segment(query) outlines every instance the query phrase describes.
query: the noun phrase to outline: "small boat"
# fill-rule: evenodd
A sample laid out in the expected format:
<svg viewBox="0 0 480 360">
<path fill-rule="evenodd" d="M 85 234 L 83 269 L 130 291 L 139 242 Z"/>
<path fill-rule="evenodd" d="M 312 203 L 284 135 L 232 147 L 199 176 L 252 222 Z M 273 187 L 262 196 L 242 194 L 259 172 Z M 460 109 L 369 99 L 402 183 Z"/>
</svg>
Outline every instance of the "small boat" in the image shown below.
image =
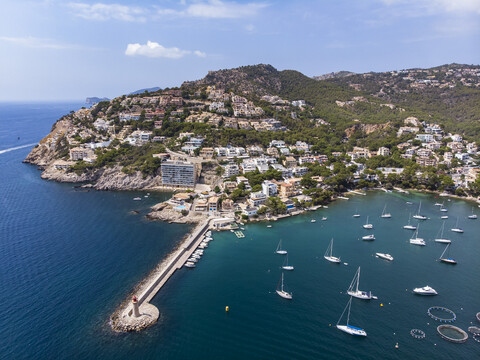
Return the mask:
<svg viewBox="0 0 480 360">
<path fill-rule="evenodd" d="M 376 299 L 376 297 L 372 296 L 372 295 L 371 291 L 364 291 L 358 290 L 360 273 L 360 267 L 359 267 L 347 291 L 348 295 L 361 299 L 368 300 L 372 299 Z"/>
<path fill-rule="evenodd" d="M 423 238 L 419 238 L 418 235 L 419 226 L 418 226 L 415 232 L 410 240 L 410 244 L 418 245 L 423 246 L 427 245 L 426 244 Z"/>
<path fill-rule="evenodd" d="M 395 260 L 394 259 L 390 254 L 384 253 L 376 253 L 376 255 L 377 257 L 391 261 Z"/>
<path fill-rule="evenodd" d="M 294 270 L 294 267 L 290 265 L 288 265 L 288 253 L 285 259 L 284 263 L 282 267 L 283 270 L 287 270 L 290 271 Z"/>
<path fill-rule="evenodd" d="M 384 208 L 380 217 L 383 218 L 391 218 L 391 214 L 386 212 L 386 209 L 387 205 L 385 204 Z"/>
<path fill-rule="evenodd" d="M 477 219 L 477 215 L 473 213 L 474 208 L 472 206 L 472 214 L 467 217 L 470 219 Z"/>
<path fill-rule="evenodd" d="M 195 258 L 192 257 L 188 259 L 187 262 L 191 262 L 195 263 L 199 261 L 197 260 L 199 259 Z"/>
<path fill-rule="evenodd" d="M 317 221 L 315 219 L 310 219 L 312 220 L 309 222 L 314 223 Z"/>
<path fill-rule="evenodd" d="M 335 263 L 340 263 L 341 261 L 339 257 L 335 257 L 332 255 L 333 249 L 333 237 L 324 255 L 324 258 L 329 261 Z"/>
<path fill-rule="evenodd" d="M 212 233 L 210 230 L 208 231 L 207 231 L 205 235 L 208 237 L 211 237 Z"/>
<path fill-rule="evenodd" d="M 276 293 L 283 298 L 291 300 L 292 298 L 292 293 L 288 293 L 288 292 L 284 290 L 284 275 L 282 271 L 282 274 L 281 281 L 277 287 Z"/>
<path fill-rule="evenodd" d="M 409 216 L 408 224 L 403 226 L 404 229 L 412 230 L 416 230 L 418 228 L 414 225 L 412 225 L 410 224 L 411 214 Z"/>
<path fill-rule="evenodd" d="M 413 203 L 409 201 L 407 201 L 406 204 L 408 205 L 412 205 Z"/>
<path fill-rule="evenodd" d="M 351 296 L 343 312 L 336 325 L 336 328 L 342 331 L 351 335 L 360 336 L 367 336 L 367 333 L 363 329 L 353 326 L 349 324 L 350 311 L 351 309 L 352 298 Z M 348 308 L 347 320 L 346 325 L 341 325 L 339 324 L 347 308 Z"/>
<path fill-rule="evenodd" d="M 136 197 L 132 199 L 135 201 L 140 201 L 143 199 L 140 197 Z"/>
<path fill-rule="evenodd" d="M 423 286 L 425 287 L 418 288 L 414 288 L 413 291 L 415 294 L 424 295 L 437 295 L 438 293 L 436 290 L 429 286 Z"/>
<path fill-rule="evenodd" d="M 194 268 L 196 267 L 195 263 L 191 262 L 186 262 L 184 265 L 185 267 L 190 268 Z"/>
<path fill-rule="evenodd" d="M 435 206 L 443 206 L 443 203 L 438 203 L 438 202 L 433 205 Z"/>
<path fill-rule="evenodd" d="M 441 219 L 448 219 L 449 218 L 446 214 L 445 216 L 441 216 Z"/>
<path fill-rule="evenodd" d="M 444 221 L 438 233 L 436 238 L 434 240 L 435 242 L 442 243 L 451 243 L 451 240 L 444 238 L 443 236 L 445 224 L 445 222 Z"/>
<path fill-rule="evenodd" d="M 267 228 L 272 228 L 272 225 L 267 225 Z"/>
<path fill-rule="evenodd" d="M 368 229 L 373 229 L 373 225 L 368 223 L 368 221 L 369 217 L 367 216 L 366 224 L 363 225 L 363 228 Z"/>
<path fill-rule="evenodd" d="M 199 254 L 192 254 L 191 257 L 193 258 L 200 259 L 201 257 L 201 255 Z"/>
<path fill-rule="evenodd" d="M 328 206 L 324 205 L 323 204 L 323 208 L 328 208 Z"/>
<path fill-rule="evenodd" d="M 359 215 L 358 210 L 357 208 L 356 211 L 354 215 L 352 216 L 355 218 L 356 218 L 360 217 L 360 213 Z"/>
<path fill-rule="evenodd" d="M 425 220 L 428 218 L 425 216 L 420 214 L 421 207 L 421 203 L 420 201 L 419 208 L 417 214 L 414 215 L 413 218 L 421 220 Z"/>
<path fill-rule="evenodd" d="M 320 220 L 325 221 L 327 220 L 327 217 L 321 217 L 323 218 Z"/>
<path fill-rule="evenodd" d="M 370 234 L 370 235 L 363 236 L 362 239 L 363 240 L 375 240 L 375 238 L 374 234 Z"/>
<path fill-rule="evenodd" d="M 457 262 L 452 258 L 448 256 L 449 252 L 449 250 L 450 244 L 447 244 L 446 248 L 445 248 L 440 257 L 440 261 L 451 264 L 457 264 Z M 444 256 L 446 252 L 448 253 L 446 254 L 448 255 Z"/>
<path fill-rule="evenodd" d="M 282 241 L 280 240 L 275 252 L 276 254 L 285 255 L 287 254 L 287 251 L 282 249 L 282 245 L 281 247 Z"/>
<path fill-rule="evenodd" d="M 465 231 L 462 228 L 458 227 L 458 216 L 457 219 L 456 226 L 450 230 L 453 232 L 460 233 L 462 233 Z"/>
<path fill-rule="evenodd" d="M 243 231 L 245 231 L 245 228 L 243 227 L 239 228 Z"/>
<path fill-rule="evenodd" d="M 443 207 L 439 210 L 442 212 L 448 212 L 448 209 Z"/>
</svg>

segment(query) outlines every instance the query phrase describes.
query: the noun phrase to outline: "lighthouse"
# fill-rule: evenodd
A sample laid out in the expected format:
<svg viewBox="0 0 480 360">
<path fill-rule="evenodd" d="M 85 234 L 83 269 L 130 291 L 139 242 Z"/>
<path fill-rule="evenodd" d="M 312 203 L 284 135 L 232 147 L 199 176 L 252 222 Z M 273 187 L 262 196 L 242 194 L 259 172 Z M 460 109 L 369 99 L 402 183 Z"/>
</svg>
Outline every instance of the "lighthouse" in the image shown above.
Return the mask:
<svg viewBox="0 0 480 360">
<path fill-rule="evenodd" d="M 132 299 L 133 311 L 133 315 L 134 317 L 138 317 L 140 316 L 139 307 L 138 303 L 137 298 L 135 295 Z"/>
</svg>

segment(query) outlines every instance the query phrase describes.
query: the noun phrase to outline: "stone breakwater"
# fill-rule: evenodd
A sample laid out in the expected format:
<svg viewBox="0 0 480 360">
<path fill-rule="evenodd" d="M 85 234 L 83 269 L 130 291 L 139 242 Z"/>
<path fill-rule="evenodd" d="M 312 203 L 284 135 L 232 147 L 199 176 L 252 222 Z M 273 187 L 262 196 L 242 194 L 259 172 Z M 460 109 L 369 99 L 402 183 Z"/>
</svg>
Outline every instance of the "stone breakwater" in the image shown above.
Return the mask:
<svg viewBox="0 0 480 360">
<path fill-rule="evenodd" d="M 128 297 L 110 317 L 110 322 L 113 330 L 119 332 L 139 331 L 156 323 L 160 315 L 159 309 L 149 303 L 173 274 L 176 270 L 181 268 L 185 262 L 191 255 L 203 239 L 204 234 L 210 228 L 210 220 L 206 220 L 196 226 L 194 230 L 183 240 L 179 247 L 164 259 L 148 277 L 138 285 L 135 291 L 131 294 Z M 131 300 L 134 295 L 137 299 L 140 316 L 134 316 L 133 307 Z"/>
</svg>

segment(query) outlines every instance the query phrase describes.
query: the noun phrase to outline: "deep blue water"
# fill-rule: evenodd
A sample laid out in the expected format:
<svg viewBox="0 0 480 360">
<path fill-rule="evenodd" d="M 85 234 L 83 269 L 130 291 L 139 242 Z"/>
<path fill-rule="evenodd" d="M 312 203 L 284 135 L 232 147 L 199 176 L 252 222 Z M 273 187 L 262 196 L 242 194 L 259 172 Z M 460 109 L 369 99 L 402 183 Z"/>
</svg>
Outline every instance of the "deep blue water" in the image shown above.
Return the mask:
<svg viewBox="0 0 480 360">
<path fill-rule="evenodd" d="M 246 225 L 245 239 L 237 239 L 231 232 L 217 233 L 196 269 L 178 271 L 153 301 L 162 314 L 159 323 L 144 332 L 136 334 L 114 334 L 109 330 L 108 317 L 129 292 L 178 242 L 188 230 L 188 226 L 145 221 L 143 217 L 149 206 L 165 198 L 166 194 L 154 194 L 138 203 L 131 199 L 145 194 L 131 192 L 79 192 L 70 185 L 43 181 L 36 167 L 21 163 L 31 148 L 1 151 L 36 142 L 47 133 L 58 117 L 83 104 L 0 104 L 0 261 L 1 307 L 4 313 L 0 320 L 0 359 L 69 359 L 73 358 L 129 359 L 133 357 L 144 359 L 302 359 L 343 358 L 347 359 L 476 358 L 480 357 L 480 345 L 470 338 L 466 344 L 450 344 L 436 334 L 437 323 L 425 315 L 429 306 L 438 305 L 450 308 L 457 313 L 456 325 L 466 330 L 480 309 L 480 242 L 478 238 L 480 220 L 467 220 L 472 208 L 480 214 L 477 205 L 458 200 L 444 201 L 449 209 L 445 235 L 452 239 L 451 254 L 459 263 L 454 267 L 436 261 L 445 246 L 432 242 L 441 225 L 440 212 L 433 204 L 439 200 L 430 195 L 377 192 L 330 204 L 329 208 L 277 222 L 269 229 L 263 224 Z M 365 328 L 368 338 L 357 339 L 333 328 L 348 301 L 345 292 L 358 266 L 361 266 L 360 289 L 371 291 L 380 298 L 369 302 L 353 299 L 351 324 Z M 296 270 L 285 273 L 285 283 L 295 298 L 290 302 L 275 295 L 283 257 L 273 253 L 280 238 Z M 422 222 L 419 235 L 427 240 L 427 247 L 417 247 L 407 242 L 413 232 L 402 229 L 410 213 L 414 214 L 421 199 L 423 212 L 430 220 Z M 334 240 L 334 252 L 349 266 L 331 264 L 322 258 L 332 236 Z M 429 284 L 440 293 L 435 297 L 414 296 L 411 289 Z M 374 226 L 376 241 L 366 242 L 358 239 L 369 232 L 362 228 L 368 214 Z M 413 327 L 426 331 L 426 340 L 416 340 L 408 334 Z M 374 252 L 389 252 L 396 260 L 389 262 L 373 257 Z M 385 203 L 393 219 L 379 219 Z M 464 234 L 450 233 L 458 218 Z M 351 218 L 358 208 L 361 218 Z M 132 215 L 131 210 L 140 210 L 140 215 Z M 227 304 L 231 308 L 227 315 L 224 310 Z"/>
</svg>

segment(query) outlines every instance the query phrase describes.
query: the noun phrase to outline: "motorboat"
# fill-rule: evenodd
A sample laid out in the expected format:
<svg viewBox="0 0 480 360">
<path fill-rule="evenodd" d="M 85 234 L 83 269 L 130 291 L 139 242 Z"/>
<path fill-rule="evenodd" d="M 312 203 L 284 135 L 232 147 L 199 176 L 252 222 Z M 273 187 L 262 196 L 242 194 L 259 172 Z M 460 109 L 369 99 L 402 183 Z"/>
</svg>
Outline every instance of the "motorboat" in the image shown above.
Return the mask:
<svg viewBox="0 0 480 360">
<path fill-rule="evenodd" d="M 317 221 L 315 219 L 310 219 L 312 220 L 309 222 L 314 223 Z"/>
<path fill-rule="evenodd" d="M 450 218 L 446 215 L 442 216 L 441 215 L 441 219 L 446 219 Z"/>
<path fill-rule="evenodd" d="M 395 260 L 394 259 L 390 254 L 384 253 L 376 253 L 376 256 L 383 259 L 391 261 Z"/>
<path fill-rule="evenodd" d="M 323 218 L 320 220 L 325 221 L 327 220 L 327 217 L 321 217 Z"/>
<path fill-rule="evenodd" d="M 413 291 L 415 294 L 422 295 L 437 295 L 438 293 L 436 290 L 429 286 L 423 286 L 425 287 L 418 288 L 414 288 Z"/>
<path fill-rule="evenodd" d="M 190 268 L 194 268 L 196 267 L 195 263 L 191 262 L 186 262 L 184 265 L 185 267 Z"/>
<path fill-rule="evenodd" d="M 335 263 L 340 263 L 341 261 L 339 257 L 335 257 L 332 255 L 333 247 L 333 237 L 324 255 L 324 258 L 329 261 Z"/>
<path fill-rule="evenodd" d="M 375 238 L 374 234 L 370 234 L 370 235 L 363 236 L 362 239 L 363 240 L 375 240 Z"/>
<path fill-rule="evenodd" d="M 198 260 L 197 258 L 190 257 L 192 258 L 187 259 L 187 262 L 191 262 L 195 263 L 199 261 Z"/>
<path fill-rule="evenodd" d="M 136 197 L 132 199 L 135 201 L 140 201 L 143 199 L 140 197 Z"/>
</svg>

